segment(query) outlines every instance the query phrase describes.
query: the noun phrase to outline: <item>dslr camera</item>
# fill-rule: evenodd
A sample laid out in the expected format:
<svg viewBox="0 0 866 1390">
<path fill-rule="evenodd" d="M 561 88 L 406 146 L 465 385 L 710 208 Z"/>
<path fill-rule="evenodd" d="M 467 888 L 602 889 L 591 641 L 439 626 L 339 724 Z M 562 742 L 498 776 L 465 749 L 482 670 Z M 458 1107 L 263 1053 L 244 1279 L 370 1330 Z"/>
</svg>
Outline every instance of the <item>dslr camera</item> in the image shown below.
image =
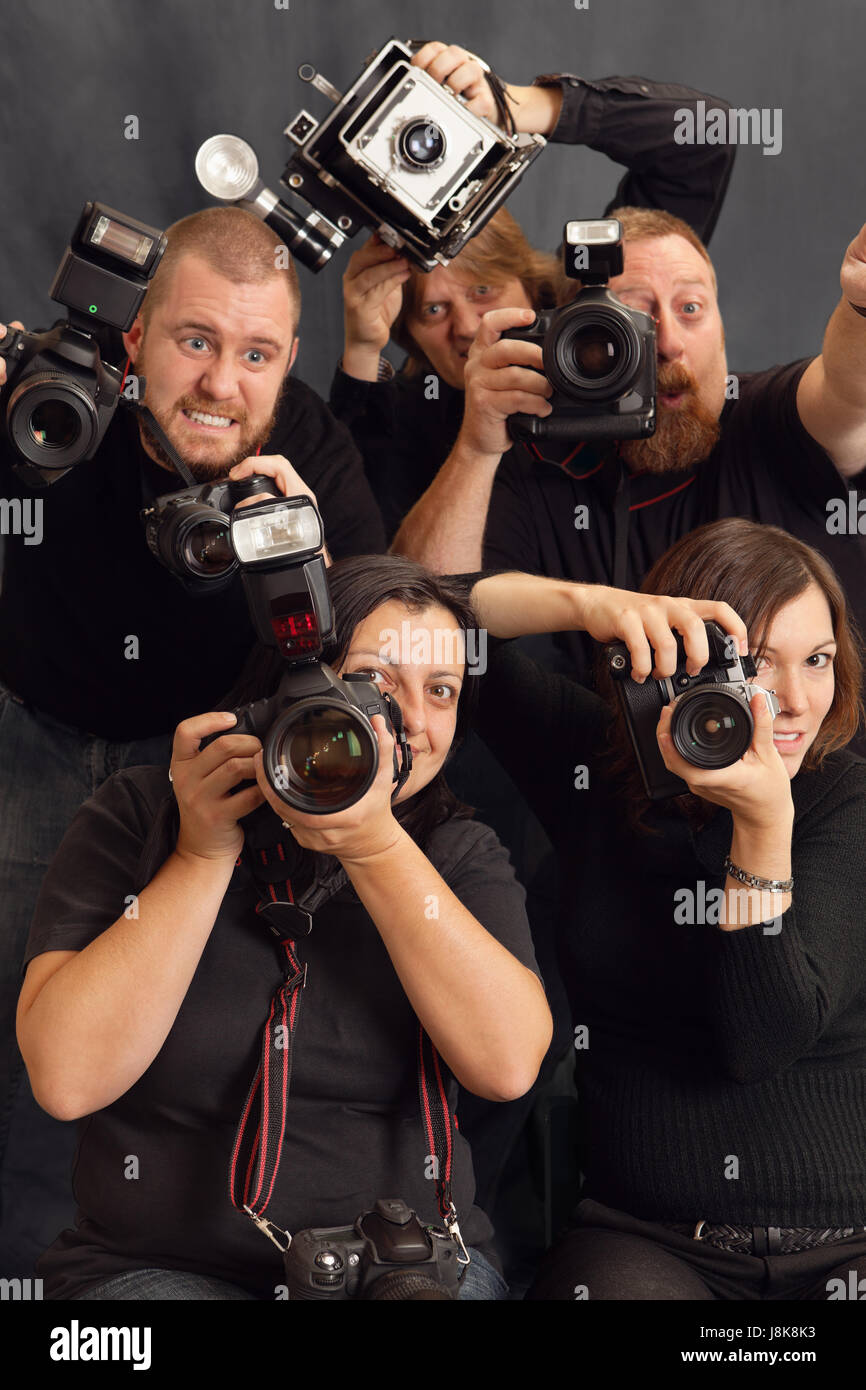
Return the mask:
<svg viewBox="0 0 866 1390">
<path fill-rule="evenodd" d="M 35 334 L 9 328 L 0 343 L 0 354 L 7 363 L 7 382 L 0 392 L 8 437 L 23 460 L 13 466 L 28 485 L 41 488 L 61 478 L 73 465 L 93 457 L 101 442 L 119 400 L 123 379 L 119 369 L 102 359 L 98 326 L 124 331 L 131 327 L 167 243 L 163 233 L 98 202 L 86 203 L 50 289 L 50 298 L 66 307 L 69 315 L 46 332 Z"/>
<path fill-rule="evenodd" d="M 285 1275 L 290 1299 L 309 1300 L 354 1298 L 379 1301 L 456 1299 L 459 1268 L 456 1243 L 444 1228 L 422 1226 L 416 1214 L 400 1199 L 379 1199 L 373 1210 L 362 1213 L 351 1227 L 306 1230 L 295 1234 L 284 1256 Z"/>
<path fill-rule="evenodd" d="M 739 655 L 737 641 L 713 621 L 705 622 L 710 654 L 708 664 L 695 676 L 688 675 L 683 638 L 677 637 L 677 667 L 673 675 L 659 680 L 649 677 L 642 685 L 630 677 L 631 660 L 626 644 L 619 642 L 605 646 L 604 657 L 608 671 L 613 678 L 648 797 L 653 800 L 689 793 L 685 782 L 665 768 L 655 733 L 662 707 L 672 704 L 671 735 L 676 749 L 687 762 L 703 770 L 729 767 L 743 756 L 752 742 L 754 722 L 749 703 L 756 694 L 763 695 L 772 719 L 781 711 L 775 694 L 751 683 L 757 675 L 753 657 Z"/>
<path fill-rule="evenodd" d="M 563 239 L 564 273 L 581 281 L 582 287 L 573 301 L 560 308 L 540 312 L 528 328 L 507 330 L 502 336 L 536 343 L 542 348 L 544 372 L 554 389 L 550 401 L 554 412 L 545 418 L 518 412 L 508 418 L 508 430 L 513 440 L 550 439 L 569 441 L 643 438 L 654 434 L 656 422 L 656 346 L 654 321 L 649 314 L 628 307 L 606 287 L 609 279 L 623 272 L 622 227 L 616 218 L 590 222 L 572 221 L 565 224 Z"/>
<path fill-rule="evenodd" d="M 506 199 L 547 142 L 539 135 L 506 132 L 470 111 L 464 99 L 410 63 L 421 42 L 391 39 L 368 59 L 362 71 L 344 95 L 307 63 L 297 73 L 336 104 L 321 122 L 303 108 L 284 130 L 295 148 L 282 175 L 282 187 L 304 199 L 314 210 L 303 217 L 262 184 L 254 151 L 243 141 L 232 135 L 214 135 L 199 148 L 195 170 L 202 186 L 215 198 L 236 203 L 256 213 L 272 227 L 298 260 L 315 272 L 321 269 L 340 245 L 364 226 L 374 230 L 424 271 L 449 263 Z"/>
<path fill-rule="evenodd" d="M 320 660 L 325 642 L 333 637 L 334 621 L 323 553 L 324 536 L 320 514 L 308 497 L 263 497 L 239 509 L 237 503 L 273 489 L 273 480 L 260 474 L 249 479 L 202 486 L 162 497 L 143 516 L 148 543 L 154 555 L 188 586 L 201 594 L 211 586 L 222 588 L 240 571 L 253 624 L 261 643 L 278 649 L 286 668 L 275 694 L 233 710 L 238 722 L 229 732 L 253 734 L 262 741 L 264 773 L 272 789 L 289 808 L 311 814 L 331 814 L 355 805 L 372 785 L 379 767 L 378 742 L 371 718 L 380 713 L 397 741 L 394 756 L 395 795 L 411 772 L 412 758 L 397 701 L 361 676 L 339 677 Z M 202 748 L 221 735 L 215 733 L 202 741 Z"/>
</svg>

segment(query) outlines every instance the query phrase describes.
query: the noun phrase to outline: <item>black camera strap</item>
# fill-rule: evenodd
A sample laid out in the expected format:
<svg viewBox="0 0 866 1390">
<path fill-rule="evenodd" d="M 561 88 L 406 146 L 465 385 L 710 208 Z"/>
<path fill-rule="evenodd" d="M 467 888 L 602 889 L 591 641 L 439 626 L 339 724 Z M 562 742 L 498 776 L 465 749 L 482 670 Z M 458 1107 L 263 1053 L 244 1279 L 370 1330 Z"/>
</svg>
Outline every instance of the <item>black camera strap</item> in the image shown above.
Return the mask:
<svg viewBox="0 0 866 1390">
<path fill-rule="evenodd" d="M 229 1176 L 230 1199 L 236 1208 L 245 1212 L 283 1254 L 291 1243 L 292 1235 L 266 1217 L 281 1162 L 291 1080 L 293 1048 L 307 970 L 297 951 L 295 937 L 310 935 L 314 911 L 349 882 L 342 866 L 326 868 L 296 903 L 282 843 L 270 848 L 244 848 L 237 865 L 245 865 L 265 895 L 255 909 L 277 940 L 284 978 L 272 999 L 262 1034 L 261 1059 L 245 1100 L 232 1151 Z M 420 1107 L 440 1214 L 448 1231 L 460 1250 L 459 1263 L 468 1264 L 470 1259 L 461 1235 L 451 1191 L 453 1156 L 452 1120 L 439 1054 L 419 1022 L 418 1073 Z"/>
</svg>

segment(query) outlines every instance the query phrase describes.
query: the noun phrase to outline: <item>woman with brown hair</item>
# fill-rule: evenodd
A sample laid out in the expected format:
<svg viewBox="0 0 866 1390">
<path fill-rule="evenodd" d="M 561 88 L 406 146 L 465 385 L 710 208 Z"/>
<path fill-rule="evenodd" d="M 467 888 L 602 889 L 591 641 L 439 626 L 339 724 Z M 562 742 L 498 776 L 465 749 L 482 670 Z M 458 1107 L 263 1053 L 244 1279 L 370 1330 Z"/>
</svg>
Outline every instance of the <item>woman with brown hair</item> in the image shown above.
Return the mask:
<svg viewBox="0 0 866 1390">
<path fill-rule="evenodd" d="M 841 588 L 823 557 L 783 531 L 736 518 L 701 527 L 669 550 L 648 574 L 643 594 L 503 574 L 476 583 L 472 598 L 482 622 L 500 638 L 573 626 L 601 641 L 623 640 L 630 650 L 633 679 L 648 683 L 674 674 L 678 631 L 693 675 L 708 662 L 704 619 L 712 618 L 739 642 L 747 629 L 760 687 L 775 691 L 780 710 L 773 721 L 762 693 L 751 700 L 754 733 L 746 754 L 731 766 L 703 771 L 676 753 L 670 734 L 671 712 L 658 693 L 657 740 L 664 766 L 688 786 L 688 794 L 649 802 L 623 754 L 625 735 L 609 702 L 564 679 L 545 674 L 510 646 L 494 652 L 481 694 L 480 731 L 541 819 L 558 853 L 566 918 L 561 955 L 572 1009 L 583 1136 L 583 1194 L 571 1233 L 548 1254 L 533 1288 L 533 1299 L 845 1298 L 850 1271 L 866 1274 L 866 852 L 866 763 L 845 749 L 860 720 L 860 659 Z"/>
</svg>

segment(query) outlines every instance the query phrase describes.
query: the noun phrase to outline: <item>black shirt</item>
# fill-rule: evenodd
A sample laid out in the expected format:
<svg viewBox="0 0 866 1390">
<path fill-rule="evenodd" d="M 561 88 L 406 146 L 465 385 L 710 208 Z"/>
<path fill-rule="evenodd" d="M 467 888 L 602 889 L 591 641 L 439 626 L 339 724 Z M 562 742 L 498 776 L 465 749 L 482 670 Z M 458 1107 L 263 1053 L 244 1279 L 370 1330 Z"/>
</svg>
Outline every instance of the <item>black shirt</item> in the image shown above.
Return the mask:
<svg viewBox="0 0 866 1390">
<path fill-rule="evenodd" d="M 236 869 L 173 1027 L 151 1067 L 119 1100 L 83 1121 L 74 1177 L 79 1225 L 64 1232 L 39 1262 L 48 1297 L 67 1298 L 124 1270 L 152 1267 L 185 1269 L 240 1283 L 267 1299 L 284 1279 L 279 1253 L 227 1196 L 229 1163 L 236 1128 L 261 1053 L 261 1035 L 272 995 L 283 979 L 274 939 L 253 910 L 260 895 L 243 867 Z M 417 1069 L 418 1023 L 376 927 L 349 885 L 315 912 L 312 934 L 296 942 L 296 954 L 308 968 L 294 1040 L 289 1113 L 281 1165 L 266 1215 L 289 1231 L 350 1223 L 380 1196 L 401 1196 L 427 1221 L 440 1225 L 421 1117 Z M 81 950 L 123 914 L 128 895 L 144 886 L 136 878 L 143 846 L 168 787 L 164 767 L 115 773 L 78 812 L 45 878 L 32 926 L 25 960 L 47 950 Z M 520 889 L 505 851 L 488 828 L 468 819 L 451 819 L 432 832 L 426 854 L 464 906 L 522 963 L 537 973 Z M 474 1181 L 468 1143 L 456 1133 L 452 1193 L 466 1244 L 485 1244 L 493 1234 L 485 1214 L 473 1207 Z M 269 807 L 262 807 L 243 824 L 271 823 L 277 840 L 280 824 Z M 450 1107 L 456 1107 L 458 1087 L 445 1068 Z M 127 1155 L 138 1157 L 138 1177 L 128 1178 Z M 286 855 L 297 855 L 295 841 L 285 836 Z"/>
<path fill-rule="evenodd" d="M 0 679 L 25 702 L 62 722 L 111 740 L 133 740 L 170 732 L 181 719 L 210 710 L 234 683 L 255 638 L 239 576 L 222 594 L 190 595 L 149 552 L 141 519 L 143 478 L 156 495 L 181 490 L 183 482 L 144 454 L 135 417 L 119 408 L 93 461 L 83 463 L 44 491 L 31 490 L 10 468 L 11 445 L 0 443 L 0 486 L 6 498 L 19 498 L 42 508 L 44 535 L 40 544 L 27 544 L 24 536 L 7 536 L 0 613 Z M 385 549 L 381 518 L 350 437 L 311 388 L 290 377 L 273 434 L 262 451 L 286 456 L 317 496 L 329 548 L 335 559 Z"/>
<path fill-rule="evenodd" d="M 552 142 L 587 145 L 627 168 L 606 213 L 618 206 L 661 208 L 687 221 L 705 242 L 709 241 L 726 192 L 735 153 L 734 146 L 682 146 L 673 142 L 674 112 L 702 100 L 727 111 L 727 103 L 678 85 L 651 82 L 642 77 L 613 77 L 593 82 L 570 75 L 537 78 L 540 85 L 560 85 L 564 96 L 558 123 L 550 138 Z M 389 539 L 393 538 L 404 516 L 428 487 L 454 445 L 462 420 L 464 393 L 437 379 L 435 388 L 427 388 L 425 372 L 411 378 L 399 373 L 393 380 L 370 383 L 351 378 L 338 368 L 331 387 L 330 408 L 350 429 L 363 456 L 365 469 L 381 507 Z M 581 209 L 562 207 L 562 217 L 578 215 Z"/>
<path fill-rule="evenodd" d="M 637 589 L 651 566 L 672 544 L 700 525 L 725 517 L 739 516 L 781 527 L 821 552 L 837 571 L 859 626 L 866 633 L 866 536 L 828 531 L 828 500 L 846 498 L 858 479 L 843 479 L 825 450 L 812 439 L 801 422 L 796 407 L 797 386 L 808 361 L 739 377 L 739 399 L 727 401 L 721 419 L 719 441 L 707 459 L 683 472 L 629 475 L 614 454 L 601 459 L 588 444 L 564 466 L 539 460 L 528 447 L 515 447 L 502 460 L 494 482 L 484 544 L 484 568 L 508 568 L 557 578 Z M 571 669 L 578 680 L 590 681 L 593 643 L 584 632 L 565 635 Z"/>
<path fill-rule="evenodd" d="M 585 1195 L 645 1220 L 805 1226 L 866 1225 L 866 853 L 866 762 L 845 750 L 829 755 L 820 771 L 800 771 L 791 784 L 795 811 L 792 845 L 793 902 L 772 932 L 761 924 L 723 932 L 700 906 L 725 883 L 724 858 L 731 846 L 732 817 L 720 807 L 701 831 L 694 831 L 673 800 L 651 806 L 643 835 L 629 826 L 623 790 L 612 778 L 605 754 L 609 714 L 600 698 L 567 678 L 543 672 L 509 643 L 492 650 L 481 690 L 478 729 L 537 814 L 558 854 L 563 895 L 562 964 L 576 1028 L 575 1055 L 585 1126 Z"/>
</svg>

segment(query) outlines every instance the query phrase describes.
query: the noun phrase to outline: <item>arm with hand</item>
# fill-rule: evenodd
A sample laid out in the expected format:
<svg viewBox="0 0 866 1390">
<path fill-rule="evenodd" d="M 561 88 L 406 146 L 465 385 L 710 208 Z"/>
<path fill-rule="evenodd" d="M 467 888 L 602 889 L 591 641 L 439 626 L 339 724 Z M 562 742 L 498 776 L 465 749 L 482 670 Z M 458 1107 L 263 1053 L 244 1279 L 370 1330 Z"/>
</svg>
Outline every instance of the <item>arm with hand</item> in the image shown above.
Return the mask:
<svg viewBox="0 0 866 1390">
<path fill-rule="evenodd" d="M 828 324 L 821 354 L 810 363 L 801 377 L 797 395 L 797 408 L 802 424 L 815 441 L 825 449 L 843 477 L 854 476 L 866 466 L 866 228 L 865 224 L 846 250 L 841 271 L 842 296 Z"/>
<path fill-rule="evenodd" d="M 30 961 L 19 1001 L 17 1025 L 19 1043 L 38 1102 L 58 1119 L 74 1119 L 109 1105 L 138 1081 L 156 1057 L 174 1023 L 212 929 L 244 838 L 237 821 L 263 803 L 257 786 L 230 795 L 232 786 L 254 775 L 253 755 L 261 746 L 259 740 L 246 735 L 227 735 L 199 752 L 199 742 L 206 734 L 227 729 L 235 717 L 226 713 L 212 713 L 183 721 L 174 735 L 172 770 L 181 823 L 177 846 L 138 898 L 138 918 L 121 916 L 81 951 L 47 951 Z M 117 826 L 102 823 L 98 798 L 79 813 L 94 822 L 92 842 L 98 846 L 101 836 L 117 834 Z M 61 876 L 81 870 L 75 863 L 66 864 L 63 845 L 48 875 Z"/>
<path fill-rule="evenodd" d="M 263 795 L 282 818 L 289 813 L 292 833 L 303 847 L 337 857 L 378 930 L 413 1010 L 460 1085 L 489 1100 L 509 1100 L 525 1093 L 534 1080 L 550 1041 L 552 1024 L 540 980 L 508 951 L 461 902 L 420 848 L 394 818 L 391 807 L 393 741 L 380 716 L 374 716 L 380 755 L 379 773 L 369 792 L 351 809 L 328 816 L 308 816 L 286 808 L 266 782 L 257 757 L 257 774 Z M 425 906 L 435 899 L 438 915 L 433 921 L 425 914 Z"/>
</svg>

